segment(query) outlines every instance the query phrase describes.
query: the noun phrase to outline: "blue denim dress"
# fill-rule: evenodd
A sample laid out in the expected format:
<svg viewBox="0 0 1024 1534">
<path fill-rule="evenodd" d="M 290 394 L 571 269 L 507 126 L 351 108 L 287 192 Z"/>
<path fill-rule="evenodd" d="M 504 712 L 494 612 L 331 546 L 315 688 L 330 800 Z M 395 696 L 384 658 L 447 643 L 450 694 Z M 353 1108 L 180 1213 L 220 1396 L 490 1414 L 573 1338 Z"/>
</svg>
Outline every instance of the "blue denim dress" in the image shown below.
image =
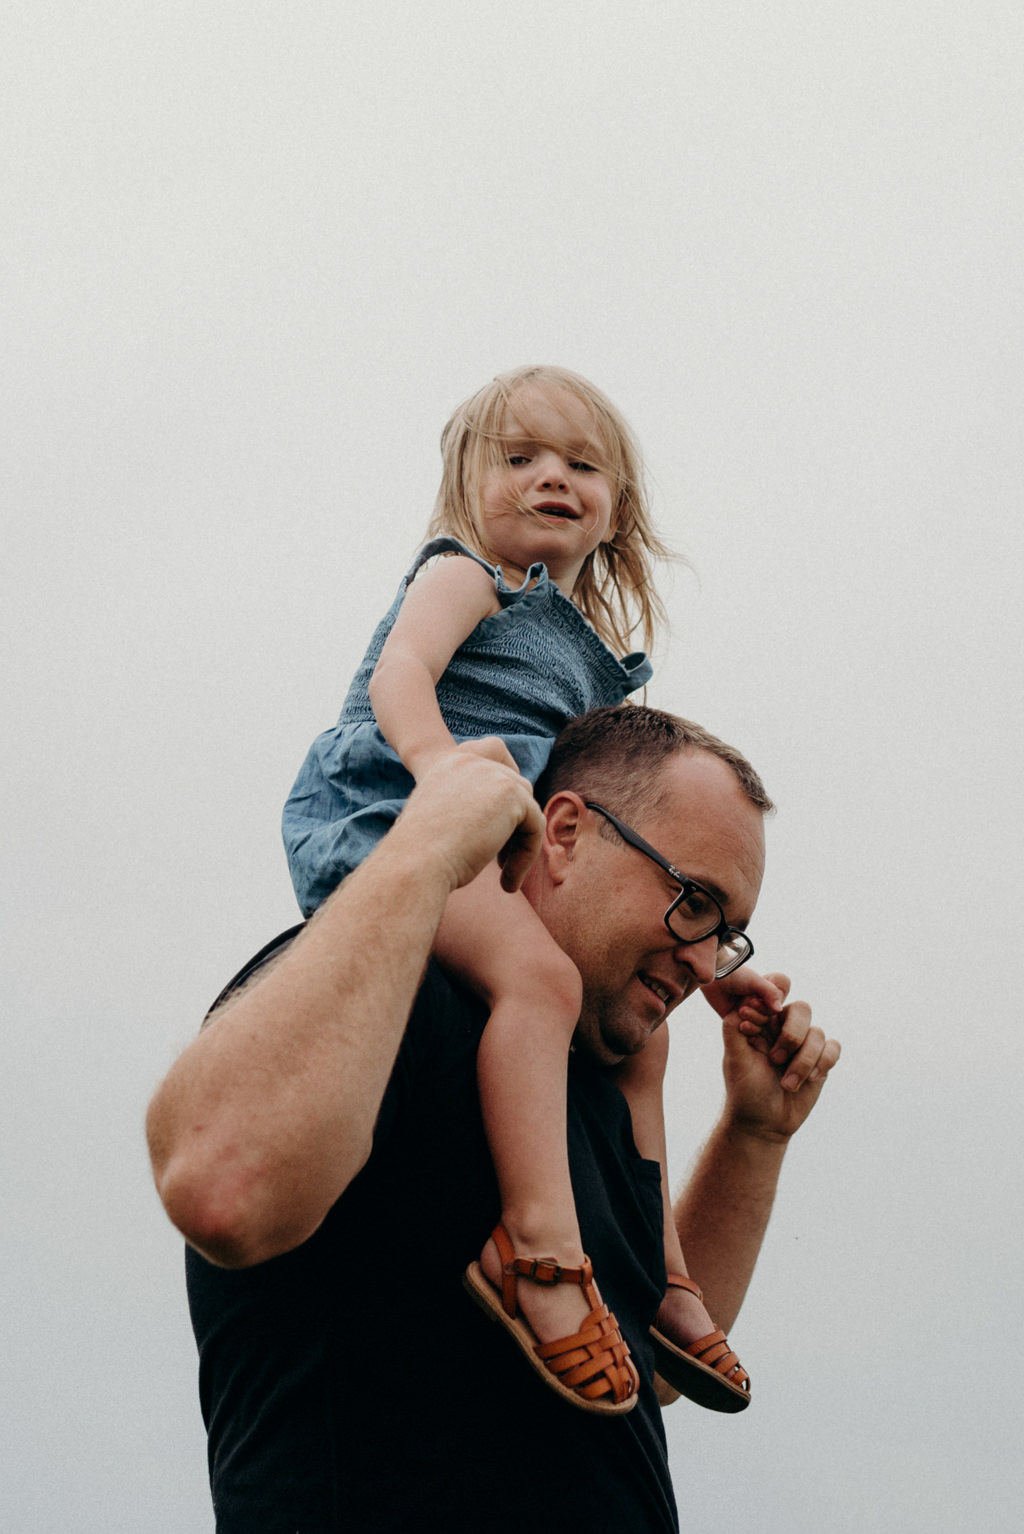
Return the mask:
<svg viewBox="0 0 1024 1534">
<path fill-rule="evenodd" d="M 524 775 L 534 783 L 545 765 L 554 739 L 569 719 L 596 707 L 617 704 L 652 677 L 651 663 L 641 651 L 618 660 L 538 562 L 530 567 L 520 588 L 510 589 L 500 572 L 454 538 L 443 537 L 427 543 L 404 578 L 392 606 L 378 626 L 350 688 L 337 724 L 314 740 L 286 803 L 282 827 L 293 882 L 302 912 L 309 916 L 367 855 L 394 822 L 415 782 L 379 731 L 369 697 L 369 682 L 409 585 L 422 565 L 437 554 L 453 553 L 474 559 L 493 577 L 500 611 L 483 619 L 456 652 L 437 685 L 437 697 L 445 723 L 457 741 L 496 734 L 503 739 Z"/>
</svg>

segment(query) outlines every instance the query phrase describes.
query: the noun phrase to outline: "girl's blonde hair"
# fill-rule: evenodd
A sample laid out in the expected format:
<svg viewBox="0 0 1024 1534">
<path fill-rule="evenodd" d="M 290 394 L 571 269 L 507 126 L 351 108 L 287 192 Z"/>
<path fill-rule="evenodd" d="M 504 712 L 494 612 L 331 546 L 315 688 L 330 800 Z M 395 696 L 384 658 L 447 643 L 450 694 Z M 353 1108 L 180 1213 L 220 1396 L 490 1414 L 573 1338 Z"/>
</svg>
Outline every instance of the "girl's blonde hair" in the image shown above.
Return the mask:
<svg viewBox="0 0 1024 1534">
<path fill-rule="evenodd" d="M 666 621 L 665 609 L 653 586 L 652 573 L 656 560 L 676 557 L 654 531 L 644 480 L 642 458 L 635 436 L 620 412 L 600 390 L 580 376 L 560 367 L 537 365 L 502 373 L 454 411 L 441 436 L 443 475 L 427 536 L 456 536 L 491 563 L 499 562 L 482 537 L 478 515 L 480 485 L 485 474 L 507 469 L 506 444 L 522 434 L 511 430 L 509 419 L 514 402 L 520 425 L 532 440 L 528 411 L 520 397 L 526 390 L 542 392 L 557 409 L 557 392 L 568 392 L 587 409 L 591 422 L 586 458 L 607 476 L 612 486 L 615 536 L 588 555 L 572 593 L 573 600 L 608 647 L 625 652 L 635 631 L 639 628 L 645 649 L 651 647 L 657 625 Z"/>
</svg>

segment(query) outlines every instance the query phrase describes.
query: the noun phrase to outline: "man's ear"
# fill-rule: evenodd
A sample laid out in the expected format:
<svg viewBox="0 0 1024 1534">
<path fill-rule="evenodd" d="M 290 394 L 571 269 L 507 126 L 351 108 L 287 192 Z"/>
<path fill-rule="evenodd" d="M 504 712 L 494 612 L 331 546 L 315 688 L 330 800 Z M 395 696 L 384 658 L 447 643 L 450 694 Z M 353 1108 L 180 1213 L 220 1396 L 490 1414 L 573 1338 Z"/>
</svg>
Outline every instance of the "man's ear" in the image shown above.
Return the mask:
<svg viewBox="0 0 1024 1534">
<path fill-rule="evenodd" d="M 560 884 L 567 875 L 569 867 L 575 857 L 577 845 L 582 828 L 582 819 L 586 812 L 584 803 L 579 796 L 571 791 L 565 790 L 553 795 L 545 808 L 546 826 L 544 849 L 549 875 L 553 883 Z"/>
</svg>

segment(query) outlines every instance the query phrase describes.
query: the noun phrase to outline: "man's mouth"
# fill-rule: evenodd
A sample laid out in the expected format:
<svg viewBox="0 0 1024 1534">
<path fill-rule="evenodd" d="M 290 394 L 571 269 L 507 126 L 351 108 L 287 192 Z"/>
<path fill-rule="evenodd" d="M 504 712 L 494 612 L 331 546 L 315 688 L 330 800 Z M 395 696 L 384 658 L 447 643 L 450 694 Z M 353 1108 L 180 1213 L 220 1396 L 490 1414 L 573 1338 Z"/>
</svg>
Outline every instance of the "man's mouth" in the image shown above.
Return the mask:
<svg viewBox="0 0 1024 1534">
<path fill-rule="evenodd" d="M 646 974 L 640 974 L 638 978 L 645 987 L 651 991 L 666 1008 L 673 1004 L 675 993 L 659 981 Z"/>
</svg>

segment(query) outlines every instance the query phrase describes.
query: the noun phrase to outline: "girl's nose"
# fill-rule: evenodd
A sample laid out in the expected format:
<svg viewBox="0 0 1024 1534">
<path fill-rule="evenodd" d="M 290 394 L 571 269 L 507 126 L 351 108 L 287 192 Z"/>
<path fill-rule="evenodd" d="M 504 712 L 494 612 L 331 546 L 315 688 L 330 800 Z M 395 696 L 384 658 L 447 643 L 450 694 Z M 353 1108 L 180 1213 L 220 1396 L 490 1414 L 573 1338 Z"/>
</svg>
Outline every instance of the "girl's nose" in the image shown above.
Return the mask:
<svg viewBox="0 0 1024 1534">
<path fill-rule="evenodd" d="M 536 470 L 540 483 L 545 486 L 555 485 L 565 488 L 568 484 L 568 475 L 564 462 L 560 456 L 549 450 L 544 452 L 536 462 Z"/>
</svg>

